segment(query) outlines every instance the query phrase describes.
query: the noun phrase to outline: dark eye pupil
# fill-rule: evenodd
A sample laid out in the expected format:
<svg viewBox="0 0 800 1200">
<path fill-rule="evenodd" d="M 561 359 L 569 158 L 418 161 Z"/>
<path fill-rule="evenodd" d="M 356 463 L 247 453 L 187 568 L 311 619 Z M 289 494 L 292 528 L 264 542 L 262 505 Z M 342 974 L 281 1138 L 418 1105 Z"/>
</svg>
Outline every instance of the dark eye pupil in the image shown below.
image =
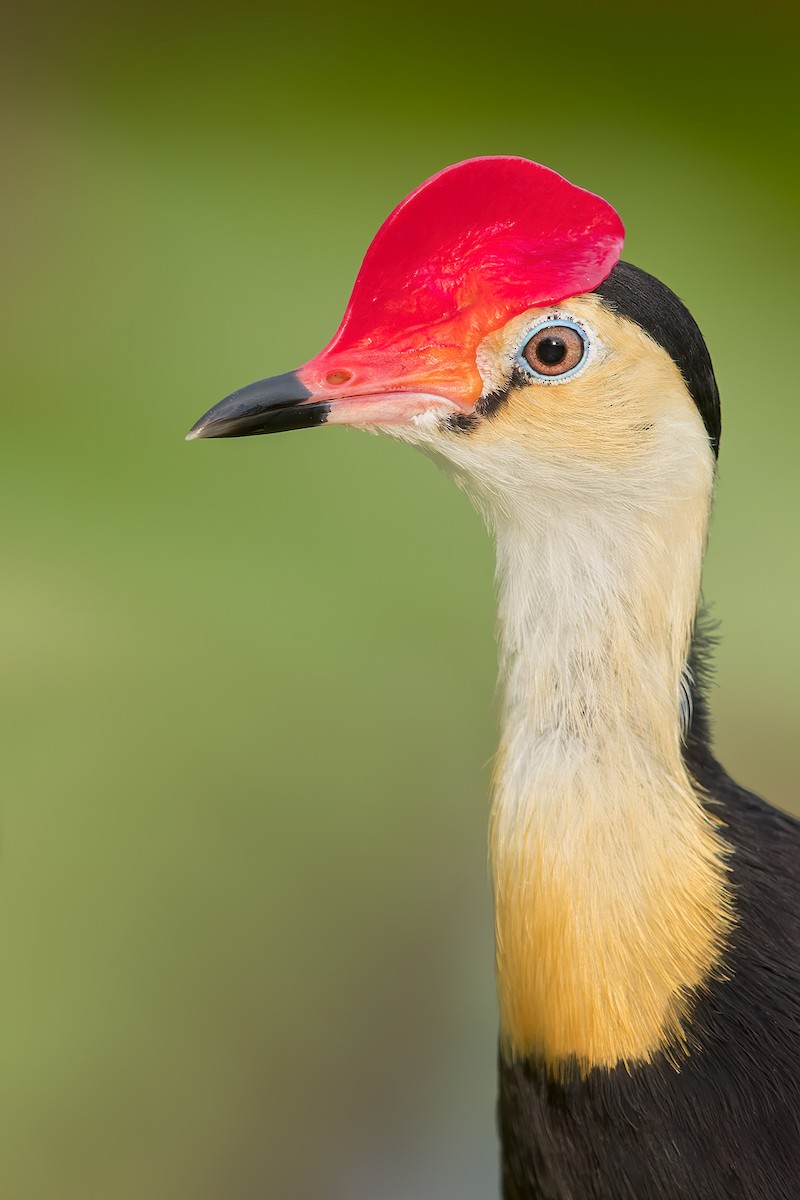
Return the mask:
<svg viewBox="0 0 800 1200">
<path fill-rule="evenodd" d="M 567 346 L 564 340 L 558 337 L 552 336 L 540 340 L 536 346 L 536 356 L 542 363 L 551 366 L 559 365 L 567 355 Z"/>
</svg>

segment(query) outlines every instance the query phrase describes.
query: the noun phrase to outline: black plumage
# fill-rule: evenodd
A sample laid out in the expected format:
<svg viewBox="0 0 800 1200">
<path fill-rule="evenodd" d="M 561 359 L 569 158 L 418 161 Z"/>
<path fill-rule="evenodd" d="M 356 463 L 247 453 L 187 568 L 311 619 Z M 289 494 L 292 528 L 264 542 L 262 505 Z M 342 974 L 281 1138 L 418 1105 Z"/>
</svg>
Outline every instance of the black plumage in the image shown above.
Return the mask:
<svg viewBox="0 0 800 1200">
<path fill-rule="evenodd" d="M 720 400 L 710 354 L 698 325 L 684 304 L 667 285 L 635 265 L 620 260 L 595 291 L 605 305 L 620 315 L 633 321 L 667 352 L 678 367 L 704 423 L 714 454 L 718 457 L 721 432 L 721 417 Z"/>
</svg>

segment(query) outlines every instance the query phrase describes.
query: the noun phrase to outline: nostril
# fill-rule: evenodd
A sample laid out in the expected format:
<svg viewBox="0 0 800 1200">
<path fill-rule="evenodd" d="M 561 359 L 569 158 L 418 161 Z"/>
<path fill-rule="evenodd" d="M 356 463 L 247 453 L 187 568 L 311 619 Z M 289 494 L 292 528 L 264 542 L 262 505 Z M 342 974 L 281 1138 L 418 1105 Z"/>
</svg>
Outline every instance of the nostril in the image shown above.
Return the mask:
<svg viewBox="0 0 800 1200">
<path fill-rule="evenodd" d="M 352 372 L 344 369 L 338 369 L 330 372 L 326 375 L 326 382 L 332 386 L 338 386 L 349 382 L 352 378 Z"/>
</svg>

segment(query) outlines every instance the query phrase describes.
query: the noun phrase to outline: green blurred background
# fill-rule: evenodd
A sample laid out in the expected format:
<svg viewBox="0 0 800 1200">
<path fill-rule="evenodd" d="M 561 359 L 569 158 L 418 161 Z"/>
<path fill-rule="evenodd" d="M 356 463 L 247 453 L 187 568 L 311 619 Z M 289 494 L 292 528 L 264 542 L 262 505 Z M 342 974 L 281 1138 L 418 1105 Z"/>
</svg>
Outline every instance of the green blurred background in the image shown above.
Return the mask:
<svg viewBox="0 0 800 1200">
<path fill-rule="evenodd" d="M 681 3 L 647 17 L 632 7 L 424 6 L 181 9 L 33 5 L 9 17 L 3 38 L 2 743 L 3 802 L 0 1183 L 2 1200 L 254 1200 L 263 1196 L 481 1200 L 497 1194 L 493 1117 L 495 1020 L 484 824 L 494 721 L 492 553 L 477 516 L 427 461 L 398 445 L 336 428 L 270 439 L 185 445 L 186 428 L 236 385 L 296 366 L 321 347 L 336 327 L 363 252 L 380 221 L 408 190 L 445 164 L 480 153 L 518 153 L 543 161 L 616 203 L 629 229 L 626 256 L 670 282 L 700 320 L 716 363 L 725 409 L 721 475 L 705 587 L 723 631 L 714 701 L 720 754 L 737 777 L 787 807 L 797 807 L 794 762 L 798 711 L 797 562 L 797 19 L 789 7 L 707 8 Z"/>
</svg>

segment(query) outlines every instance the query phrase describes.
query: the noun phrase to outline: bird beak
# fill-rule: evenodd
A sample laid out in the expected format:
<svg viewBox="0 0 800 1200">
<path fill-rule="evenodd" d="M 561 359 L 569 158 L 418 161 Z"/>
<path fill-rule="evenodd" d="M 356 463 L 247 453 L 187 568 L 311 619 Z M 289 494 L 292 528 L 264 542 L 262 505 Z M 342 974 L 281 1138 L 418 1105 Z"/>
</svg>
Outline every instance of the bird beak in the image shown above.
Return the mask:
<svg viewBox="0 0 800 1200">
<path fill-rule="evenodd" d="M 330 403 L 315 399 L 299 378 L 297 373 L 292 371 L 256 382 L 239 389 L 219 402 L 195 423 L 187 435 L 187 440 L 206 438 L 228 438 L 287 431 L 326 423 L 330 409 Z"/>
<path fill-rule="evenodd" d="M 274 433 L 329 424 L 393 426 L 411 424 L 430 413 L 443 418 L 471 411 L 481 392 L 480 377 L 466 379 L 459 355 L 428 357 L 423 370 L 391 370 L 385 357 L 380 363 L 358 361 L 348 356 L 346 368 L 321 355 L 299 369 L 253 383 L 236 391 L 211 408 L 191 429 L 186 440 L 236 437 Z"/>
</svg>

